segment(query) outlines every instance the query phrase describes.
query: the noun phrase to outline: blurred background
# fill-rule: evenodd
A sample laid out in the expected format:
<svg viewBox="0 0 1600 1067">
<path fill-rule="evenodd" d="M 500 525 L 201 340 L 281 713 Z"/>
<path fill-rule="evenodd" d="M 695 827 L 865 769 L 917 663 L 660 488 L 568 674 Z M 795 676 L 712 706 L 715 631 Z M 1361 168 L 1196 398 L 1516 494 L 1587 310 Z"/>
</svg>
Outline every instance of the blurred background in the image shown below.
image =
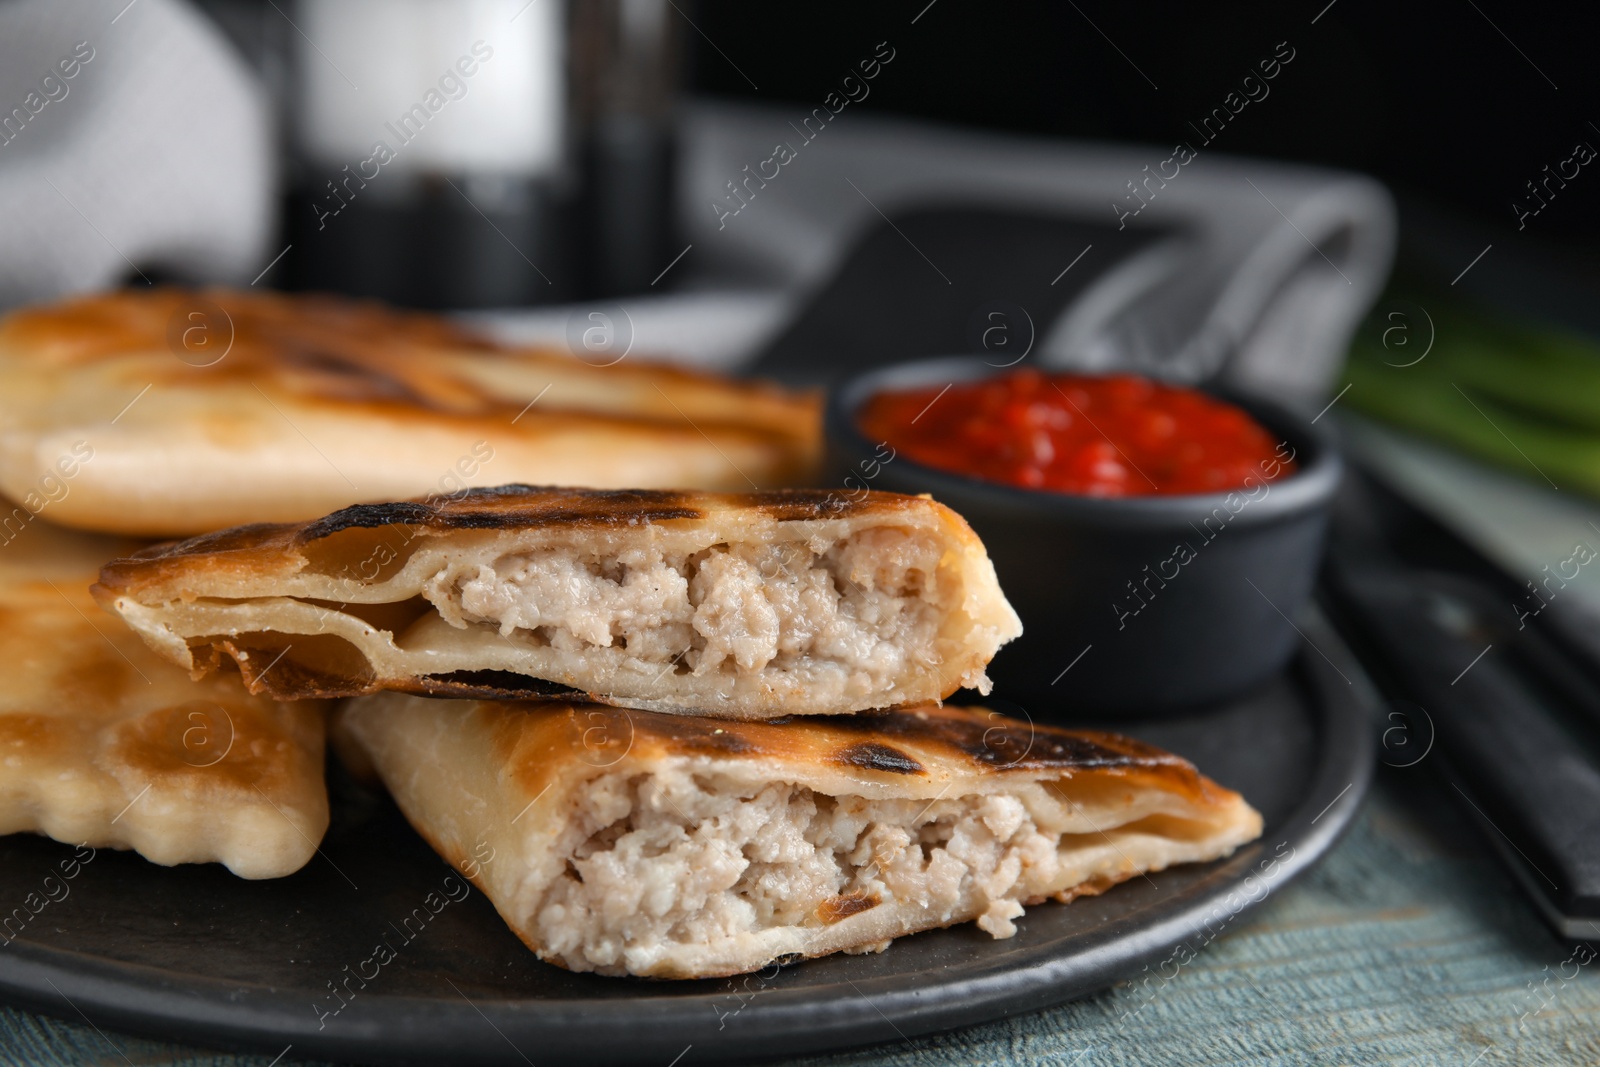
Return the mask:
<svg viewBox="0 0 1600 1067">
<path fill-rule="evenodd" d="M 1138 369 L 1271 391 L 1314 414 L 1329 402 L 1373 418 L 1352 423 L 1352 449 L 1377 449 L 1392 472 L 1425 455 L 1414 487 L 1523 569 L 1570 554 L 1545 531 L 1574 495 L 1523 494 L 1526 485 L 1600 493 L 1600 362 L 1595 357 L 1600 179 L 1587 174 L 1599 143 L 1584 32 L 1504 3 L 1392 5 L 1369 0 L 1204 4 L 1016 3 L 998 9 L 942 0 L 794 8 L 703 0 L 8 0 L 0 5 L 0 194 L 12 208 L 0 255 L 0 306 L 121 284 L 206 283 L 336 292 L 461 313 L 507 338 L 563 346 L 590 360 L 630 352 L 815 382 L 860 364 L 1003 344 L 1045 365 Z M 841 294 L 841 273 L 877 234 L 898 233 L 931 269 L 896 292 L 858 282 Z M 950 206 L 982 214 L 908 237 L 905 214 Z"/>
<path fill-rule="evenodd" d="M 1402 231 L 1425 249 L 1443 228 L 1462 227 L 1537 247 L 1539 259 L 1593 282 L 1600 197 L 1579 189 L 1549 201 L 1530 234 L 1517 211 L 1539 204 L 1527 186 L 1571 156 L 1575 143 L 1600 138 L 1590 120 L 1594 91 L 1583 81 L 1585 36 L 1559 20 L 1457 4 L 1393 5 L 1367 1 L 1143 5 L 1017 3 L 995 10 L 920 2 L 874 6 L 823 4 L 793 10 L 722 2 L 532 4 L 302 2 L 211 0 L 200 4 L 249 60 L 274 99 L 284 150 L 281 232 L 308 241 L 274 279 L 284 287 L 317 286 L 444 306 L 506 304 L 609 295 L 645 289 L 671 253 L 672 121 L 682 101 L 791 102 L 805 115 L 878 40 L 898 46 L 892 77 L 875 80 L 859 111 L 1028 135 L 1158 145 L 1197 138 L 1194 124 L 1283 40 L 1295 50 L 1293 77 L 1271 83 L 1272 103 L 1241 115 L 1218 150 L 1364 171 L 1381 178 L 1400 199 Z M 469 117 L 451 116 L 455 139 L 402 166 L 421 177 L 407 207 L 429 223 L 411 248 L 371 247 L 369 223 L 340 227 L 322 249 L 310 246 L 314 200 L 347 161 L 340 149 L 362 153 L 378 116 L 374 88 L 344 92 L 330 56 L 339 54 L 344 74 L 386 81 L 396 114 L 433 79 L 421 43 L 496 35 L 513 16 L 513 53 L 500 62 L 539 67 L 547 83 L 518 80 Z M 557 263 L 559 283 L 504 260 L 509 250 L 494 224 Z M 475 181 L 488 208 L 480 218 L 440 178 Z M 380 218 L 401 194 L 375 188 L 367 199 L 387 202 L 351 215 Z M 419 284 L 428 261 L 463 284 Z M 396 274 L 395 251 L 410 259 L 409 282 Z M 342 118 L 354 124 L 342 146 L 333 131 Z"/>
<path fill-rule="evenodd" d="M 173 281 L 324 290 L 461 312 L 514 339 L 602 346 L 784 376 L 978 346 L 972 322 L 1004 305 L 1012 347 L 1055 365 L 1130 366 L 1278 391 L 1312 413 L 1349 385 L 1348 405 L 1536 483 L 1600 492 L 1600 373 L 1594 360 L 1600 181 L 1586 173 L 1600 143 L 1582 31 L 1503 3 L 1391 5 L 1369 0 L 1208 4 L 1017 3 L 994 9 L 942 0 L 794 8 L 686 0 L 8 0 L 0 5 L 0 188 L 13 218 L 0 254 L 0 304 L 13 305 L 111 285 Z M 875 293 L 834 316 L 860 328 L 795 336 L 795 327 L 876 226 L 932 204 L 1011 214 L 970 276 L 943 296 Z M 1063 270 L 1050 281 L 1004 278 L 1023 246 Z M 1052 237 L 1018 219 L 1073 221 Z"/>
<path fill-rule="evenodd" d="M 1351 447 L 1391 454 L 1418 442 L 1445 446 L 1416 489 L 1448 511 L 1464 478 L 1497 501 L 1486 541 L 1525 567 L 1558 551 L 1539 521 L 1504 531 L 1497 520 L 1551 500 L 1518 496 L 1525 484 L 1600 493 L 1600 364 L 1594 356 L 1600 180 L 1587 174 L 1599 143 L 1584 32 L 1505 3 L 1390 5 L 1370 0 L 1209 4 L 1017 3 L 997 9 L 943 0 L 795 8 L 684 0 L 11 0 L 0 4 L 0 194 L 13 207 L 0 255 L 0 303 L 9 306 L 117 284 L 207 283 L 337 292 L 462 313 L 506 337 L 566 346 L 588 359 L 596 346 L 811 381 L 862 362 L 986 347 L 997 313 L 1012 351 L 1055 366 L 1132 367 L 1274 391 L 1313 414 L 1330 402 L 1372 418 L 1353 423 Z M 857 292 L 855 305 L 828 285 L 888 225 L 936 271 L 923 293 Z M 952 276 L 897 224 L 907 213 L 952 205 L 986 212 Z M 1507 477 L 1449 464 L 1464 453 Z"/>
<path fill-rule="evenodd" d="M 0 186 L 50 202 L 22 222 L 0 271 L 0 299 L 10 304 L 125 281 L 218 281 L 336 291 L 441 309 L 528 307 L 694 288 L 804 292 L 844 256 L 852 231 L 825 254 L 771 222 L 719 219 L 713 204 L 753 189 L 750 173 L 833 92 L 846 107 L 824 110 L 859 141 L 917 124 L 920 146 L 973 157 L 990 147 L 1054 147 L 1063 191 L 1097 147 L 1130 146 L 1131 173 L 1057 198 L 1074 213 L 1104 223 L 1153 198 L 1138 221 L 1159 223 L 1180 189 L 1150 198 L 1149 175 L 1183 142 L 1208 157 L 1258 157 L 1372 174 L 1398 202 L 1401 288 L 1434 282 L 1517 313 L 1599 330 L 1593 245 L 1600 209 L 1574 149 L 1594 139 L 1581 32 L 1505 5 L 1387 5 L 1365 0 L 1187 5 L 1013 4 L 996 11 L 955 4 L 813 5 L 794 10 L 699 0 L 67 0 L 8 0 L 0 13 L 10 31 L 0 46 L 0 101 L 13 115 L 0 150 Z M 784 186 L 809 186 L 819 215 L 854 217 L 863 204 L 808 159 L 784 170 Z M 39 83 L 80 40 L 97 56 L 56 90 L 79 98 L 53 103 Z M 1360 236 L 1381 243 L 1395 223 L 1358 206 Z M 857 66 L 881 46 L 894 58 L 869 80 Z M 729 147 L 727 130 L 752 125 L 748 157 Z M 1031 200 L 997 177 L 988 200 Z M 1385 276 L 1391 258 L 1380 250 L 1356 266 Z M 748 303 L 729 310 L 729 329 L 754 315 Z M 1343 339 L 1349 306 L 1324 323 Z M 1324 366 L 1304 379 L 1325 389 L 1334 375 Z M 1188 219 L 1230 209 L 1184 204 Z M 1499 246 L 1450 287 L 1475 254 Z M 700 234 L 699 253 L 673 261 Z M 951 177 L 950 198 L 973 193 Z M 765 338 L 739 335 L 746 353 Z"/>
</svg>

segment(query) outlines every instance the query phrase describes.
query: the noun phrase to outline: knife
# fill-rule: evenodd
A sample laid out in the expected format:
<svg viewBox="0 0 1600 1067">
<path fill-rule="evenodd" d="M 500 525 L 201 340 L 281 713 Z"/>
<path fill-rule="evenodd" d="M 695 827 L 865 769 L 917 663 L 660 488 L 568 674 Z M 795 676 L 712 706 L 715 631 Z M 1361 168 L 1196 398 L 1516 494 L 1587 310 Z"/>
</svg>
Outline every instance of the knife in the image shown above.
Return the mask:
<svg viewBox="0 0 1600 1067">
<path fill-rule="evenodd" d="M 1459 802 L 1479 825 L 1548 922 L 1565 938 L 1600 937 L 1600 672 L 1570 631 L 1572 616 L 1563 616 L 1559 629 L 1543 619 L 1520 621 L 1512 607 L 1515 582 L 1458 538 L 1358 468 L 1350 475 L 1336 507 L 1322 589 L 1332 614 L 1390 699 L 1410 702 L 1409 711 L 1397 706 L 1384 726 L 1385 761 L 1403 767 L 1433 756 Z"/>
</svg>

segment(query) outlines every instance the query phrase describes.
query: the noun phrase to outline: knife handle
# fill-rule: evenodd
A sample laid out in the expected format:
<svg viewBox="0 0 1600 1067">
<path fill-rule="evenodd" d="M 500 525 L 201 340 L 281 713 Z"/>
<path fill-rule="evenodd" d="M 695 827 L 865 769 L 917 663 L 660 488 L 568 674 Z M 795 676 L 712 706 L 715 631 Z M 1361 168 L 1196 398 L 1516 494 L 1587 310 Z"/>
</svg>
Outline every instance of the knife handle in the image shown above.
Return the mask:
<svg viewBox="0 0 1600 1067">
<path fill-rule="evenodd" d="M 1584 920 L 1600 919 L 1600 763 L 1582 730 L 1576 730 L 1558 695 L 1545 690 L 1509 650 L 1494 643 L 1495 632 L 1482 626 L 1473 602 L 1462 603 L 1460 581 L 1444 589 L 1406 569 L 1372 564 L 1335 551 L 1327 569 L 1328 584 L 1342 614 L 1358 632 L 1365 655 L 1381 660 L 1376 673 L 1391 691 L 1421 705 L 1432 723 L 1435 747 L 1468 804 L 1526 867 L 1524 883 L 1547 916 Z"/>
</svg>

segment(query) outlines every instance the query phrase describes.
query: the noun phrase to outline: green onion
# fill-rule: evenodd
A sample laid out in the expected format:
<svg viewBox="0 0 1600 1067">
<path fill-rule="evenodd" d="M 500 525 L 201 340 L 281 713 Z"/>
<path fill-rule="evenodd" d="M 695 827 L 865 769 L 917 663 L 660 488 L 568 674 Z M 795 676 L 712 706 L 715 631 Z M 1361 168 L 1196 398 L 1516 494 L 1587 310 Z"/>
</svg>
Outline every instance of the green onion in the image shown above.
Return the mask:
<svg viewBox="0 0 1600 1067">
<path fill-rule="evenodd" d="M 1382 342 L 1383 318 L 1371 320 L 1353 342 L 1346 374 L 1352 384 L 1347 401 L 1368 414 L 1437 439 L 1466 452 L 1533 478 L 1600 494 L 1600 347 L 1586 338 L 1546 328 L 1490 319 L 1446 302 L 1429 298 L 1425 306 L 1434 326 L 1433 344 L 1425 357 L 1413 362 L 1425 338 L 1408 336 L 1406 346 L 1385 347 Z"/>
</svg>

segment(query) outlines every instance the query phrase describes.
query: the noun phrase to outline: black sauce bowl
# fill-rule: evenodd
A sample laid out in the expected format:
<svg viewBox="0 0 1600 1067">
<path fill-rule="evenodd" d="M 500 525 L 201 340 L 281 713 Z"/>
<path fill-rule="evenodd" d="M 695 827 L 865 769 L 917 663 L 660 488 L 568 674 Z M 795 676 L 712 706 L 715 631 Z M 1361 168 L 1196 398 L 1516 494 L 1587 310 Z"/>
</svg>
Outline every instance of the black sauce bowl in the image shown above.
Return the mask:
<svg viewBox="0 0 1600 1067">
<path fill-rule="evenodd" d="M 1323 549 L 1328 513 L 1343 467 L 1331 440 L 1303 418 L 1265 400 L 1237 393 L 1207 392 L 1245 409 L 1274 435 L 1299 466 L 1294 473 L 1232 493 L 1100 498 L 1012 487 L 921 465 L 866 437 L 856 421 L 860 405 L 881 391 L 969 382 L 1002 372 L 978 357 L 949 357 L 893 365 L 849 379 L 830 394 L 826 416 L 826 485 L 849 494 L 871 489 L 928 494 L 962 514 L 982 538 L 995 564 L 1002 588 L 1024 622 L 1024 635 L 1001 650 L 989 668 L 999 697 L 1066 711 L 1137 713 L 1175 710 L 1240 694 L 1282 668 L 1300 639 L 1291 621 L 1310 595 Z"/>
</svg>

